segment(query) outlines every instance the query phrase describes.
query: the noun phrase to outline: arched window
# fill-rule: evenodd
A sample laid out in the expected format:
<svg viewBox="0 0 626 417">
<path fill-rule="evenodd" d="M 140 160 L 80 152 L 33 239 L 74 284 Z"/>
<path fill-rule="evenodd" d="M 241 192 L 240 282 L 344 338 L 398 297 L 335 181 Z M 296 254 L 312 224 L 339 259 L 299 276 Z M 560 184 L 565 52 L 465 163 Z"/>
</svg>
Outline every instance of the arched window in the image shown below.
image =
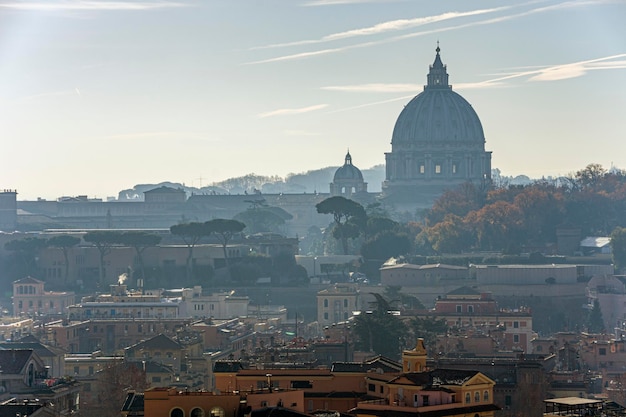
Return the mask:
<svg viewBox="0 0 626 417">
<path fill-rule="evenodd" d="M 478 391 L 476 391 L 474 397 L 474 402 L 480 402 L 481 397 L 480 396 L 480 392 Z"/>
<path fill-rule="evenodd" d="M 225 415 L 224 409 L 220 407 L 213 407 L 210 411 L 210 417 L 224 417 Z"/>
<path fill-rule="evenodd" d="M 485 390 L 483 394 L 483 400 L 485 401 L 489 401 L 489 391 Z"/>
<path fill-rule="evenodd" d="M 471 401 L 471 395 L 470 393 L 466 393 L 465 398 L 465 403 L 470 403 Z"/>
<path fill-rule="evenodd" d="M 204 410 L 200 408 L 195 408 L 191 410 L 190 416 L 193 417 L 205 417 Z"/>
<path fill-rule="evenodd" d="M 184 412 L 182 409 L 178 408 L 175 408 L 170 411 L 170 417 L 184 417 Z"/>
</svg>

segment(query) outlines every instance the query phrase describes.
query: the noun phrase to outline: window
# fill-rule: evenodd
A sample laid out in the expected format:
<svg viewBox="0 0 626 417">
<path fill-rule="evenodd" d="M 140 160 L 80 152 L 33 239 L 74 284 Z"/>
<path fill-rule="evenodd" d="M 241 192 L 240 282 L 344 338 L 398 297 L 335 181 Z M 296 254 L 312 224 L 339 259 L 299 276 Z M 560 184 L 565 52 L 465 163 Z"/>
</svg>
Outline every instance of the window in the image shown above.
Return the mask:
<svg viewBox="0 0 626 417">
<path fill-rule="evenodd" d="M 460 305 L 456 305 L 456 311 L 457 313 L 461 313 L 462 311 L 462 306 Z"/>
<path fill-rule="evenodd" d="M 161 377 L 159 376 L 153 376 L 152 378 L 152 382 L 155 383 L 160 383 L 161 381 Z"/>
<path fill-rule="evenodd" d="M 483 394 L 483 401 L 489 401 L 489 391 L 485 390 Z"/>
<path fill-rule="evenodd" d="M 422 398 L 422 405 L 425 406 L 429 406 L 429 396 L 427 395 L 423 395 Z"/>
<path fill-rule="evenodd" d="M 370 383 L 369 385 L 368 383 L 368 391 L 375 392 L 375 385 Z"/>
<path fill-rule="evenodd" d="M 442 169 L 440 164 L 436 164 L 435 167 L 435 174 L 441 174 Z"/>
<path fill-rule="evenodd" d="M 519 336 L 520 335 L 516 334 L 514 335 L 513 336 L 513 342 L 515 343 L 519 343 Z"/>
<path fill-rule="evenodd" d="M 470 305 L 468 306 L 467 307 L 468 313 L 474 313 L 474 306 Z"/>
<path fill-rule="evenodd" d="M 174 408 L 170 413 L 170 417 L 184 417 L 184 412 L 182 409 L 178 408 Z"/>
<path fill-rule="evenodd" d="M 419 170 L 420 174 L 424 174 L 425 172 L 425 167 L 423 164 L 419 166 Z"/>
<path fill-rule="evenodd" d="M 299 381 L 295 380 L 297 381 L 292 381 L 290 382 L 291 388 L 301 388 L 299 389 L 306 388 L 312 388 L 312 384 L 311 381 Z"/>
<path fill-rule="evenodd" d="M 509 406 L 509 408 L 512 404 L 512 397 L 510 395 L 506 395 L 505 398 L 505 406 Z"/>
<path fill-rule="evenodd" d="M 457 166 L 456 164 L 452 164 L 452 174 L 456 174 L 457 172 Z"/>
<path fill-rule="evenodd" d="M 605 356 L 606 354 L 606 348 L 599 348 L 599 355 Z"/>
<path fill-rule="evenodd" d="M 514 321 L 513 323 L 513 327 L 515 328 L 519 328 L 519 323 L 518 321 Z"/>
<path fill-rule="evenodd" d="M 193 409 L 192 410 L 190 414 L 191 417 L 205 417 L 205 415 L 204 410 L 198 407 Z M 211 416 L 213 416 L 213 410 L 220 407 L 215 407 L 215 408 L 211 410 Z M 222 411 L 221 417 L 223 417 L 223 409 L 220 408 Z"/>
<path fill-rule="evenodd" d="M 471 395 L 470 393 L 466 393 L 465 398 L 465 403 L 470 403 L 471 401 Z"/>
<path fill-rule="evenodd" d="M 323 303 L 325 308 L 328 308 L 329 304 L 328 299 L 324 299 Z"/>
<path fill-rule="evenodd" d="M 478 392 L 477 390 L 474 394 L 474 402 L 480 402 L 481 398 L 479 390 Z"/>
<path fill-rule="evenodd" d="M 325 312 L 324 315 L 324 320 L 328 320 L 329 317 L 328 312 Z"/>
<path fill-rule="evenodd" d="M 343 303 L 344 307 L 348 307 L 348 300 L 346 299 L 344 299 Z"/>
</svg>

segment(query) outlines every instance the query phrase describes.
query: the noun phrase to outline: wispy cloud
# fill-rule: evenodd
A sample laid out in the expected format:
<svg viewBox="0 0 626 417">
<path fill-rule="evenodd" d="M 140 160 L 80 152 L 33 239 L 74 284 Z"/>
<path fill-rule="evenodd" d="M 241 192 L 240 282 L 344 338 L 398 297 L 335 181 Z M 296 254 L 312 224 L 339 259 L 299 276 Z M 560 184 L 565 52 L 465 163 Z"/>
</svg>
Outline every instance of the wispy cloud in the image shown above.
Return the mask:
<svg viewBox="0 0 626 417">
<path fill-rule="evenodd" d="M 339 53 L 354 49 L 374 46 L 408 39 L 416 37 L 463 29 L 478 26 L 490 25 L 524 17 L 535 14 L 561 10 L 592 5 L 597 5 L 605 3 L 612 3 L 616 0 L 583 0 L 581 1 L 568 1 L 548 6 L 540 7 L 520 12 L 496 17 L 457 25 L 410 33 L 379 40 L 314 51 L 296 53 L 245 63 L 249 65 L 260 64 L 294 60 Z M 327 36 L 338 36 L 341 34 L 347 34 L 354 31 L 348 31 Z M 287 44 L 280 44 L 276 46 L 285 46 L 298 44 L 298 42 Z M 385 23 L 375 26 L 381 26 L 379 30 L 383 30 Z M 319 43 L 320 39 L 315 41 L 301 41 L 304 42 L 309 42 Z M 538 1 L 533 1 L 524 5 L 534 4 Z M 502 8 L 497 9 L 483 9 L 486 10 L 502 10 Z M 363 31 L 373 30 L 374 26 Z"/>
<path fill-rule="evenodd" d="M 338 113 L 358 109 L 368 107 L 395 102 L 412 98 L 415 95 L 406 95 L 408 96 L 397 97 L 390 99 L 379 101 L 366 103 L 354 106 L 333 110 L 328 113 Z"/>
<path fill-rule="evenodd" d="M 319 110 L 324 108 L 328 106 L 328 104 L 318 104 L 320 105 L 315 105 L 302 108 L 286 109 L 279 109 L 271 111 L 258 114 L 257 117 L 262 118 L 278 116 L 290 115 L 294 115 L 306 113 Z"/>
<path fill-rule="evenodd" d="M 478 82 L 453 84 L 456 90 L 478 89 L 508 86 L 507 80 L 523 78 L 530 82 L 544 81 L 555 81 L 583 76 L 589 71 L 600 70 L 626 69 L 626 54 L 621 54 L 564 64 L 545 66 L 524 67 L 534 69 L 530 70 L 509 72 L 505 75 Z M 420 91 L 421 87 L 413 84 L 393 84 L 374 83 L 366 84 L 321 87 L 325 90 L 347 92 L 356 92 L 379 93 L 411 91 L 416 92 Z M 343 112 L 412 98 L 413 95 L 372 102 L 335 110 L 329 113 Z"/>
<path fill-rule="evenodd" d="M 307 7 L 328 6 L 338 5 L 353 4 L 379 3 L 388 3 L 397 2 L 403 0 L 312 0 L 314 1 L 309 1 L 302 4 L 302 5 Z"/>
<path fill-rule="evenodd" d="M 179 2 L 163 1 L 94 1 L 84 1 L 78 0 L 76 1 L 58 1 L 36 2 L 12 2 L 0 3 L 0 8 L 20 10 L 62 11 L 71 10 L 97 10 L 110 11 L 129 10 L 127 11 L 157 9 L 179 7 L 185 7 L 187 4 Z"/>
<path fill-rule="evenodd" d="M 437 15 L 408 19 L 398 19 L 377 24 L 372 26 L 361 28 L 330 34 L 318 39 L 297 41 L 293 42 L 274 44 L 252 48 L 253 49 L 262 49 L 305 45 L 316 44 L 357 37 L 376 35 L 391 32 L 405 30 L 433 23 L 470 16 L 473 16 L 496 12 L 511 8 L 512 6 L 501 7 L 488 9 L 482 9 L 464 12 L 448 12 Z"/>
<path fill-rule="evenodd" d="M 411 92 L 419 90 L 421 86 L 417 84 L 400 84 L 371 83 L 367 84 L 362 84 L 338 86 L 327 86 L 320 88 L 323 90 L 331 91 L 367 93 L 388 93 Z"/>
</svg>

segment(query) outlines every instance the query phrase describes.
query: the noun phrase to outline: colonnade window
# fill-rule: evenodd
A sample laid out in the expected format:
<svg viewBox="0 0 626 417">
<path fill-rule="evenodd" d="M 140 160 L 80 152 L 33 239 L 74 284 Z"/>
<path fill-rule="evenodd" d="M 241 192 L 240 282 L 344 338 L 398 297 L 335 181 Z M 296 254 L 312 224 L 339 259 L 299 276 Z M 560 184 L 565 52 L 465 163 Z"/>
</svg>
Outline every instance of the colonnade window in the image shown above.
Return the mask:
<svg viewBox="0 0 626 417">
<path fill-rule="evenodd" d="M 190 414 L 191 417 L 205 417 L 204 410 L 198 407 L 193 409 L 192 410 Z M 213 415 L 212 413 L 211 415 Z"/>
<path fill-rule="evenodd" d="M 170 411 L 170 417 L 184 417 L 184 412 L 182 409 L 178 408 L 175 408 Z"/>
<path fill-rule="evenodd" d="M 220 407 L 213 407 L 210 412 L 210 417 L 224 417 L 225 415 L 224 409 Z"/>
</svg>

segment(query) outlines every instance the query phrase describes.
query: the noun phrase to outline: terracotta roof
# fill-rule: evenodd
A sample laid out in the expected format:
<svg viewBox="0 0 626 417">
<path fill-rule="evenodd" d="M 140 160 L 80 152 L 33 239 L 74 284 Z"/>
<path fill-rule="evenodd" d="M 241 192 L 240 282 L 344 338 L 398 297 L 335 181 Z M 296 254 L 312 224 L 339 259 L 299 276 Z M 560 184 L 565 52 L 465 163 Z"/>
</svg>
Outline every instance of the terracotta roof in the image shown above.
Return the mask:
<svg viewBox="0 0 626 417">
<path fill-rule="evenodd" d="M 390 383 L 403 383 L 403 380 L 407 380 L 414 385 L 427 386 L 454 385 L 462 385 L 479 373 L 478 371 L 468 370 L 444 369 L 435 369 L 437 370 L 417 373 L 406 373 L 402 374 L 390 381 Z"/>
<path fill-rule="evenodd" d="M 383 356 L 379 356 L 363 362 L 333 362 L 331 370 L 333 372 L 359 372 L 378 371 L 379 369 L 386 373 L 389 372 L 394 373 L 401 372 L 402 366 L 397 362 Z"/>
</svg>

